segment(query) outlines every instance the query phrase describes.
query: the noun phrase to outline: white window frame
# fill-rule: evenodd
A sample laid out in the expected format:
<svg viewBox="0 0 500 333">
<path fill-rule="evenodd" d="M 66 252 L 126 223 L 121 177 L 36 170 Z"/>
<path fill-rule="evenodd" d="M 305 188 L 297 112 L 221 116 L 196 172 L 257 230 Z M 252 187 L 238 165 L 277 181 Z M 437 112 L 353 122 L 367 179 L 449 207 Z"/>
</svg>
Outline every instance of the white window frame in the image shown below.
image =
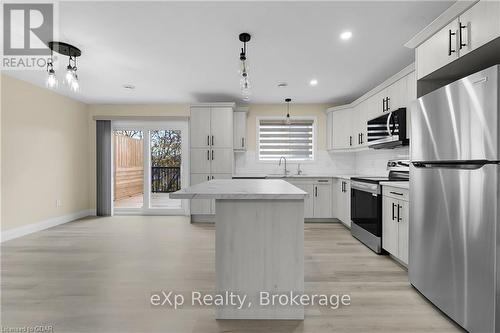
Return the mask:
<svg viewBox="0 0 500 333">
<path fill-rule="evenodd" d="M 291 121 L 298 120 L 312 120 L 313 122 L 312 145 L 313 145 L 312 154 L 312 158 L 307 160 L 290 160 L 289 163 L 298 163 L 302 164 L 313 163 L 316 161 L 317 149 L 317 116 L 291 116 Z M 257 116 L 256 119 L 256 158 L 257 162 L 262 163 L 267 163 L 274 164 L 280 159 L 266 160 L 260 160 L 260 120 L 284 120 L 284 117 L 280 116 Z"/>
</svg>

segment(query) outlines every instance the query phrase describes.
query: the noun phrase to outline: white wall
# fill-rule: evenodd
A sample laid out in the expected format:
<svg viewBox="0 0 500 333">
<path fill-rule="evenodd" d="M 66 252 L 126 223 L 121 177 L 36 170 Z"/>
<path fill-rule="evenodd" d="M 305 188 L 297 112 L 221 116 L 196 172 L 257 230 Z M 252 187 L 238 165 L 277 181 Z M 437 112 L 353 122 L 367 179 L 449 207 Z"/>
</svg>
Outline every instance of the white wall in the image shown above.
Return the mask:
<svg viewBox="0 0 500 333">
<path fill-rule="evenodd" d="M 2 222 L 1 227 L 2 231 L 26 226 L 32 224 L 78 213 L 89 209 L 89 172 L 88 163 L 89 149 L 87 105 L 51 91 L 2 74 L 1 96 L 1 138 L 2 182 L 1 186 Z M 60 204 L 56 206 L 56 200 L 60 200 Z"/>
</svg>

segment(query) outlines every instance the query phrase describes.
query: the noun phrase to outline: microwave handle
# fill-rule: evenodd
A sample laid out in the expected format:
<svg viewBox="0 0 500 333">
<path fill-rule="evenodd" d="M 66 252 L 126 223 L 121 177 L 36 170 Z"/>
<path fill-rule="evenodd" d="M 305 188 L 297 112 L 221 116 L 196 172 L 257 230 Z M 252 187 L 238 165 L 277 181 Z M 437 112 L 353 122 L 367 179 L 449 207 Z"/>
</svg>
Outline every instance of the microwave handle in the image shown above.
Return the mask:
<svg viewBox="0 0 500 333">
<path fill-rule="evenodd" d="M 392 136 L 393 133 L 391 132 L 390 125 L 391 118 L 393 114 L 392 112 L 388 114 L 386 125 L 387 133 L 390 135 L 388 136 Z"/>
</svg>

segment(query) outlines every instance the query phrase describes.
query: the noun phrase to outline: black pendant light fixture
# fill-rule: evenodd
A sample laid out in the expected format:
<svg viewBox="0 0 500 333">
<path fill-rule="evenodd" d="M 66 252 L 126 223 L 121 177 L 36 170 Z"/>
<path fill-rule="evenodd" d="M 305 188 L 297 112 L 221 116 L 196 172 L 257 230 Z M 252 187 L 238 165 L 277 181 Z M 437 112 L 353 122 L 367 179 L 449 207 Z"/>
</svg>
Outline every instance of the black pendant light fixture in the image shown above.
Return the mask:
<svg viewBox="0 0 500 333">
<path fill-rule="evenodd" d="M 246 43 L 250 41 L 251 37 L 250 33 L 241 33 L 239 36 L 239 40 L 243 43 L 243 47 L 241 48 L 240 57 L 239 56 L 240 62 L 240 68 L 239 72 L 240 76 L 240 85 L 241 91 L 243 98 L 243 100 L 248 101 L 250 100 L 251 91 L 250 88 L 249 75 L 248 71 L 247 52 Z"/>
<path fill-rule="evenodd" d="M 81 56 L 81 50 L 74 46 L 70 44 L 62 42 L 52 41 L 48 43 L 48 45 L 51 51 L 51 57 L 47 63 L 47 71 L 48 75 L 46 83 L 49 88 L 55 88 L 58 86 L 58 82 L 55 71 L 53 61 L 53 51 L 62 55 L 68 56 L 68 64 L 65 78 L 65 82 L 71 90 L 75 92 L 79 91 L 80 87 L 77 72 L 77 57 Z"/>
<path fill-rule="evenodd" d="M 285 123 L 286 125 L 290 125 L 291 124 L 290 111 L 290 102 L 292 101 L 291 98 L 285 98 L 285 101 L 287 105 L 287 113 L 285 119 Z"/>
</svg>

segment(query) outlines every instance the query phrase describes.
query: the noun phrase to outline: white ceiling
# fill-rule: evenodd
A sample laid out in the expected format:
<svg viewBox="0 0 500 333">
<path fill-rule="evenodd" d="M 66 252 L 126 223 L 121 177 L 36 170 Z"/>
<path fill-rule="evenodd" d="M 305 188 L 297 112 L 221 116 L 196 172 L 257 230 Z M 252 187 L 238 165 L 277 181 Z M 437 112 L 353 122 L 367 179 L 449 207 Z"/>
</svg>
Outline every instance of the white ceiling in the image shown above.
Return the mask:
<svg viewBox="0 0 500 333">
<path fill-rule="evenodd" d="M 82 90 L 79 94 L 72 94 L 62 85 L 58 88 L 59 92 L 89 103 L 178 103 L 236 101 L 241 102 L 239 88 L 238 61 L 241 44 L 238 39 L 239 32 L 249 32 L 253 37 L 247 47 L 254 103 L 280 103 L 286 97 L 291 97 L 295 103 L 318 103 L 339 104 L 351 101 L 411 63 L 414 58 L 413 52 L 402 45 L 451 5 L 453 1 L 416 1 L 362 2 L 339 2 L 64 2 L 60 3 L 60 39 L 82 48 L 82 56 L 79 60 L 79 74 Z M 17 71 L 8 74 L 44 86 L 45 72 Z M 354 36 L 348 42 L 340 40 L 339 35 L 343 30 L 351 30 Z M 66 60 L 61 63 L 58 75 L 62 79 Z M 288 81 L 289 87 L 277 88 L 277 82 Z M 131 91 L 123 88 L 123 84 L 132 84 L 137 88 Z M 314 87 L 309 86 L 309 80 L 315 77 L 319 83 Z"/>
</svg>

